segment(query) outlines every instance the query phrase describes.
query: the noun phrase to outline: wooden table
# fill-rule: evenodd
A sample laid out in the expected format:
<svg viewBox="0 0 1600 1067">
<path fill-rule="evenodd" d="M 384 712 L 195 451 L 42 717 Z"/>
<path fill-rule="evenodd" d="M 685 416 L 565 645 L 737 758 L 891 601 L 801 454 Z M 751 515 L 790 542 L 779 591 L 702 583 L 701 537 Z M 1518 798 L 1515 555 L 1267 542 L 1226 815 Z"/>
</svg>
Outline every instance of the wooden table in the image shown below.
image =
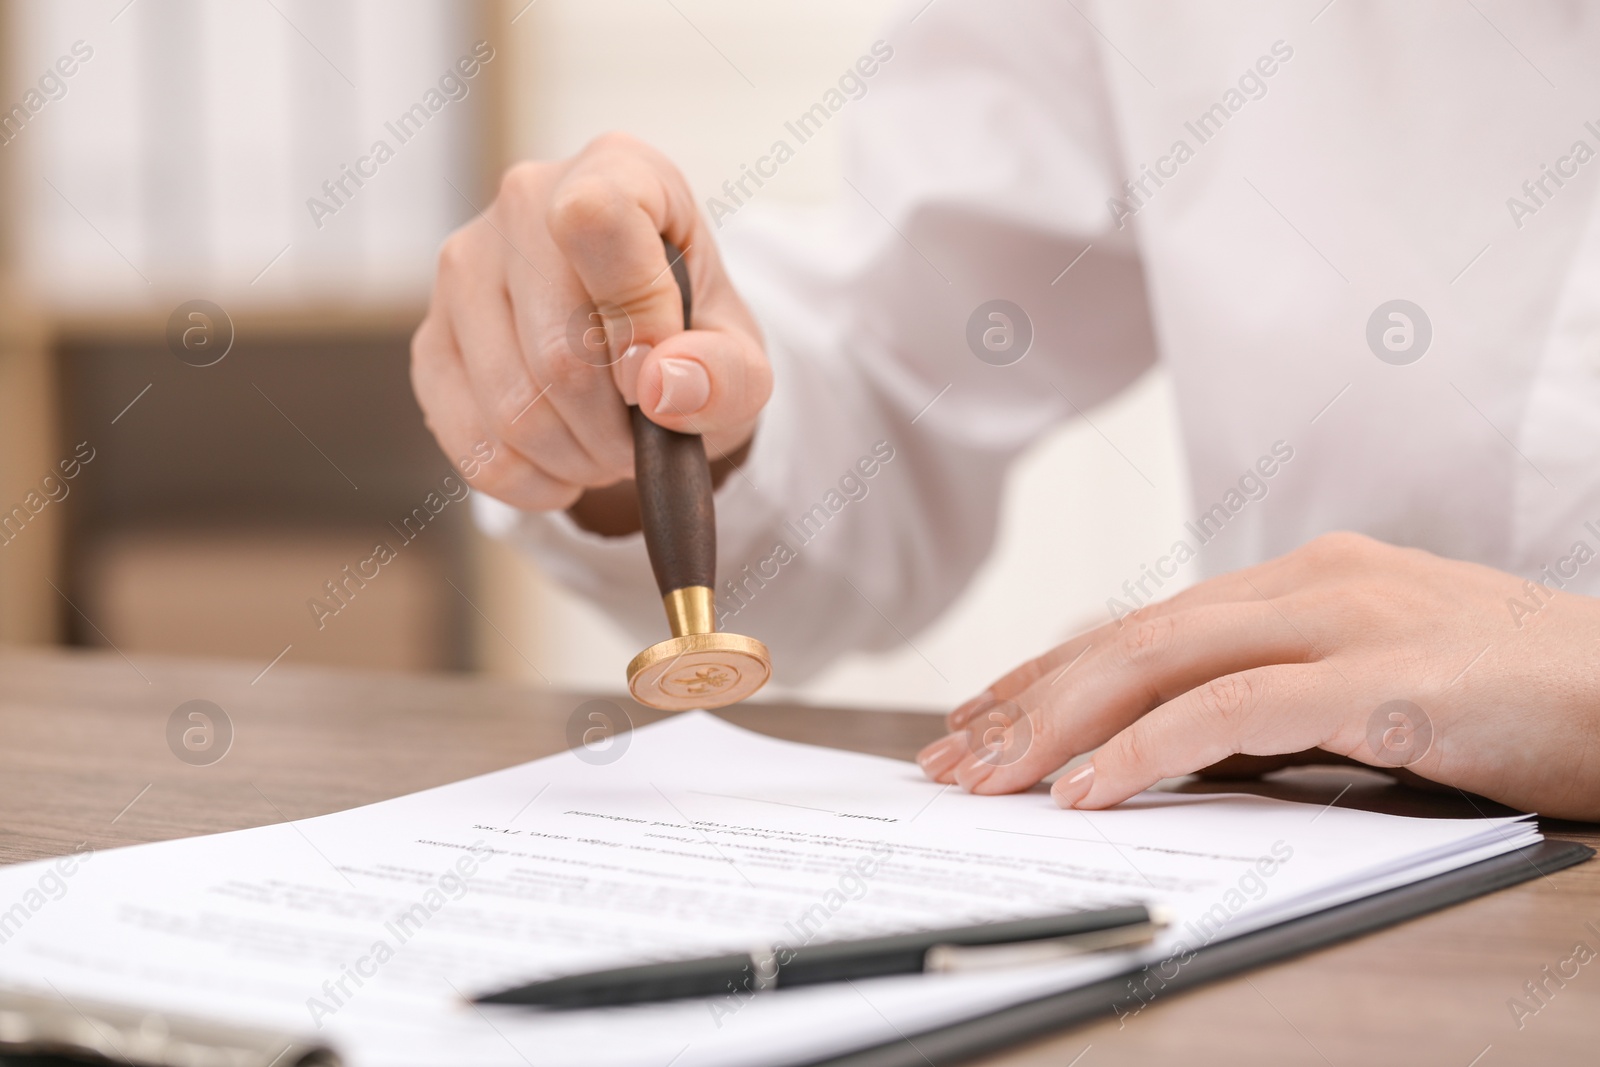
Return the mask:
<svg viewBox="0 0 1600 1067">
<path fill-rule="evenodd" d="M 549 754 L 568 746 L 568 723 L 585 696 L 466 677 L 408 676 L 256 664 L 0 649 L 0 862 L 64 854 L 82 843 L 101 848 L 306 818 L 418 790 Z M 1342 945 L 1161 1000 L 1120 1026 L 1116 1018 L 1069 1030 L 989 1059 L 992 1064 L 1095 1067 L 1123 1063 L 1321 1065 L 1408 1063 L 1456 1067 L 1593 1062 L 1600 1047 L 1600 958 L 1583 967 L 1518 1028 L 1507 1002 L 1570 956 L 1579 941 L 1600 954 L 1600 863 L 1589 863 Z M 775 736 L 904 758 L 942 732 L 935 716 L 770 704 L 729 710 L 727 720 Z M 1334 801 L 1353 807 L 1450 817 L 1502 811 L 1484 801 L 1413 791 L 1361 772 L 1319 768 L 1284 774 L 1254 791 L 1319 803 Z M 182 762 L 168 745 L 168 721 L 177 705 L 192 699 L 212 700 L 228 714 L 235 735 L 226 757 L 205 767 Z M 1545 822 L 1546 833 L 1600 845 L 1600 826 Z M 614 701 L 639 725 L 659 716 L 617 696 Z"/>
</svg>

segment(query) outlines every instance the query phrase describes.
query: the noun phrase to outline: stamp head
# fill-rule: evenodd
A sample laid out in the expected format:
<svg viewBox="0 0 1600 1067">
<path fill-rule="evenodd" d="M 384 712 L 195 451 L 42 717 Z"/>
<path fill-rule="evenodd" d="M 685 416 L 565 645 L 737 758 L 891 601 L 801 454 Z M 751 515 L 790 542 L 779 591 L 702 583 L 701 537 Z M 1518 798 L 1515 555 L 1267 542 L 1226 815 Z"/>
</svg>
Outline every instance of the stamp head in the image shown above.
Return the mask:
<svg viewBox="0 0 1600 1067">
<path fill-rule="evenodd" d="M 767 682 L 771 673 L 770 653 L 759 640 L 732 633 L 701 633 L 672 638 L 646 648 L 629 665 L 627 672 L 631 694 L 642 704 L 664 710 L 714 709 L 734 704 L 754 694 Z"/>
</svg>

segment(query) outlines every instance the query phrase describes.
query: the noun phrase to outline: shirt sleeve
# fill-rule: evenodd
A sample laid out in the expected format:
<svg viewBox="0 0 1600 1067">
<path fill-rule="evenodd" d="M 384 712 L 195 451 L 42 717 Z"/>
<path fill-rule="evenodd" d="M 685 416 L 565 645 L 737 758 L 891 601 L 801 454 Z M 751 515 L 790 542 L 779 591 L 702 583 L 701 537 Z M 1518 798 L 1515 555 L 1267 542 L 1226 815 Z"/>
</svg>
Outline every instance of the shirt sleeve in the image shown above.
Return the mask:
<svg viewBox="0 0 1600 1067">
<path fill-rule="evenodd" d="M 1012 459 L 1047 430 L 1121 390 L 1154 361 L 1155 343 L 1132 229 L 1118 229 L 1107 206 L 1117 189 L 1118 153 L 1095 35 L 1070 4 L 944 0 L 918 14 L 910 8 L 811 109 L 779 125 L 772 149 L 748 168 L 757 176 L 715 191 L 706 202 L 733 279 L 762 322 L 776 385 L 746 460 L 717 490 L 719 626 L 760 638 L 772 649 L 778 678 L 798 683 L 845 652 L 895 647 L 932 621 L 964 588 L 994 543 L 1005 474 Z M 660 638 L 663 616 L 640 535 L 609 539 L 580 530 L 565 514 L 528 515 L 480 497 L 479 514 L 487 529 L 527 549 L 554 577 L 601 605 L 643 641 Z M 845 167 L 839 197 L 823 210 L 784 214 L 763 204 L 758 176 L 775 174 L 823 125 L 844 123 Z"/>
</svg>

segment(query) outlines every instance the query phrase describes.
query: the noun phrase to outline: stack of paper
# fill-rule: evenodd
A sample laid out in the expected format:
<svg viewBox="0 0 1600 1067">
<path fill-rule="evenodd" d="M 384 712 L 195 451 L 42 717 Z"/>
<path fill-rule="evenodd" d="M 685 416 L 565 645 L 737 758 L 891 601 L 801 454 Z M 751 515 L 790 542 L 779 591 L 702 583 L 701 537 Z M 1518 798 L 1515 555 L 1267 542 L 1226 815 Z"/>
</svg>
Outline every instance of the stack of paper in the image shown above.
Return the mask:
<svg viewBox="0 0 1600 1067">
<path fill-rule="evenodd" d="M 887 1041 L 1156 962 L 1177 968 L 1199 946 L 1533 844 L 1540 835 L 1524 819 L 1420 820 L 1241 796 L 1145 794 L 1110 812 L 1063 812 L 1044 793 L 982 798 L 927 782 L 913 764 L 772 740 L 695 712 L 634 732 L 617 759 L 601 764 L 567 753 L 409 796 L 303 822 L 107 851 L 60 869 L 52 860 L 0 870 L 0 986 L 61 999 L 125 1003 L 161 1012 L 302 1033 L 331 1044 L 353 1065 L 469 1064 L 542 1065 L 795 1063 Z M 1135 900 L 1167 906 L 1177 919 L 1154 946 L 1019 970 L 881 979 L 713 1000 L 561 1013 L 473 1007 L 465 998 L 527 979 L 624 963 L 998 919 Z"/>
</svg>

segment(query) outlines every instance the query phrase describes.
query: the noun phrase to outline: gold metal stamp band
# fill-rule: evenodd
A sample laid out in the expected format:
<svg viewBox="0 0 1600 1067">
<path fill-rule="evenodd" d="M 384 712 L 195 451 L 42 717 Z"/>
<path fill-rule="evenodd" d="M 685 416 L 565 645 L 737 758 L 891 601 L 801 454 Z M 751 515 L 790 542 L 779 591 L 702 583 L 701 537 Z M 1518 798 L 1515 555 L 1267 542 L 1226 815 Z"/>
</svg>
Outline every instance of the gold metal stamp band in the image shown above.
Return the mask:
<svg viewBox="0 0 1600 1067">
<path fill-rule="evenodd" d="M 671 591 L 662 598 L 672 633 L 674 637 L 715 632 L 714 595 L 712 588 L 707 586 L 688 586 Z"/>
</svg>

